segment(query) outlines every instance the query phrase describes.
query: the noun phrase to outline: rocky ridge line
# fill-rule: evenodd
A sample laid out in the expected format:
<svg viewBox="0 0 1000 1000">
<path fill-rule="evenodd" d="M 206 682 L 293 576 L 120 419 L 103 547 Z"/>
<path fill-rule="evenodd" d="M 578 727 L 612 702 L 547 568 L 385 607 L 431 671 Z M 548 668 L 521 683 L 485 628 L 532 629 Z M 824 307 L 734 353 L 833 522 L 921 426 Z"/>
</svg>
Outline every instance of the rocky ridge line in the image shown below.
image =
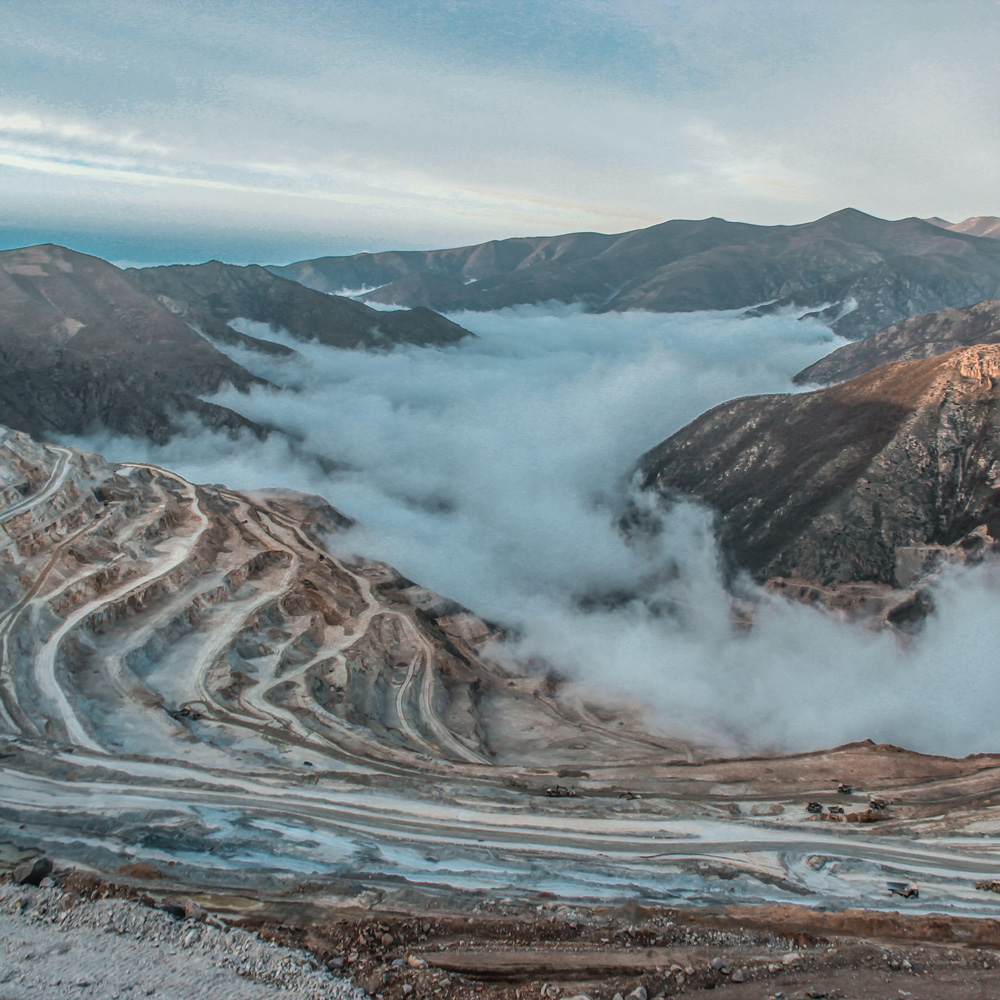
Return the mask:
<svg viewBox="0 0 1000 1000">
<path fill-rule="evenodd" d="M 875 588 L 912 588 L 943 558 L 976 559 L 995 547 L 1000 534 L 1000 386 L 1000 345 L 979 345 L 925 360 L 890 364 L 833 387 L 803 394 L 748 397 L 717 406 L 644 455 L 638 466 L 643 486 L 667 498 L 679 494 L 698 497 L 719 512 L 721 544 L 736 566 L 747 570 L 759 581 L 780 579 L 821 589 L 863 584 Z"/>
<path fill-rule="evenodd" d="M 445 250 L 395 252 L 319 258 L 268 269 L 322 291 L 362 290 L 367 301 L 451 310 L 491 310 L 529 303 L 581 302 L 593 311 L 637 309 L 660 312 L 749 308 L 759 313 L 788 309 L 814 312 L 845 338 L 858 339 L 917 312 L 962 305 L 1000 295 L 1000 243 L 944 229 L 917 218 L 885 221 L 848 208 L 812 222 L 794 226 L 755 226 L 718 219 L 676 220 L 622 234 L 574 233 L 561 236 L 510 239 Z"/>
<path fill-rule="evenodd" d="M 946 353 L 959 347 L 1000 342 L 1000 299 L 991 299 L 958 309 L 946 309 L 918 315 L 894 324 L 868 338 L 839 348 L 797 374 L 792 381 L 803 385 L 816 384 L 825 385 L 855 377 L 886 363 L 932 357 Z"/>
</svg>

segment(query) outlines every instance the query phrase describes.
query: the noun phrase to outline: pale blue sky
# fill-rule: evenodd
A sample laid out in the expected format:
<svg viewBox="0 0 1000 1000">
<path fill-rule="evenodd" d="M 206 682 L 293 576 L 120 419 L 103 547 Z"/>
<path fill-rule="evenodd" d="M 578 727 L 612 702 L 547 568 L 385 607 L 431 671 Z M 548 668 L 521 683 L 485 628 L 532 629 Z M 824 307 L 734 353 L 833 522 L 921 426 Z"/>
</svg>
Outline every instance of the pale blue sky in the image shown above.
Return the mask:
<svg viewBox="0 0 1000 1000">
<path fill-rule="evenodd" d="M 1000 5 L 994 0 L 578 0 L 298 2 L 0 0 L 0 247 L 52 239 L 113 259 L 274 261 L 366 249 L 455 245 L 508 236 L 590 229 L 617 232 L 676 217 L 717 216 L 756 223 L 794 223 L 850 205 L 883 216 L 1000 214 L 1000 82 L 993 63 L 1000 46 Z"/>
</svg>

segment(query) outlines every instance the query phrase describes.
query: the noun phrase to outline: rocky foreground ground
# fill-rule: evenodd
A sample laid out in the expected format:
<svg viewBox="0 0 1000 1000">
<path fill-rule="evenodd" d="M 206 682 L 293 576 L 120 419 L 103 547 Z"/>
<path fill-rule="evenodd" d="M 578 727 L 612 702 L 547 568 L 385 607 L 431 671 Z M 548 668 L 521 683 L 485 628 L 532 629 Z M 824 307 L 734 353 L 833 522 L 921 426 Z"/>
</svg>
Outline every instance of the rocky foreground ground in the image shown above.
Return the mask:
<svg viewBox="0 0 1000 1000">
<path fill-rule="evenodd" d="M 280 917 L 226 921 L 184 897 L 154 896 L 77 871 L 56 869 L 39 887 L 15 884 L 8 872 L 0 883 L 0 1000 L 52 997 L 179 1000 L 341 1000 L 474 997 L 478 1000 L 652 1000 L 719 989 L 733 1000 L 984 1000 L 1000 995 L 1000 926 L 997 922 L 856 912 L 826 913 L 793 908 L 653 910 L 635 906 L 597 909 L 571 908 L 553 901 L 531 912 L 459 914 L 367 915 L 286 910 Z"/>
<path fill-rule="evenodd" d="M 263 1000 L 279 996 L 294 1000 L 357 1000 L 364 995 L 348 982 L 318 967 L 307 954 L 264 941 L 250 932 L 207 921 L 192 908 L 188 917 L 120 898 L 90 899 L 52 887 L 32 887 L 0 884 L 0 997 L 4 1000 L 65 997 L 98 998 L 155 997 L 159 1000 Z"/>
</svg>

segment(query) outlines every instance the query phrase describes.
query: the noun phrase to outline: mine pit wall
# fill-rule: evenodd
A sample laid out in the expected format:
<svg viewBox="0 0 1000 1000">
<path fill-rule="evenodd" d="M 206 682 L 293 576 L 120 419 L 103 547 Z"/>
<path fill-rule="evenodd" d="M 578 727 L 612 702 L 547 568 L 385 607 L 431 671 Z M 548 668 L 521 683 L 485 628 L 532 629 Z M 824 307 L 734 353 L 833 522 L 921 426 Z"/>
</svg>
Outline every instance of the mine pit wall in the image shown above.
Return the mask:
<svg viewBox="0 0 1000 1000">
<path fill-rule="evenodd" d="M 75 482 L 69 481 L 65 488 L 55 495 L 54 502 L 46 505 L 43 509 L 34 508 L 22 514 L 18 514 L 1 524 L 0 528 L 14 543 L 18 558 L 28 559 L 58 543 L 93 520 L 102 507 L 90 491 L 82 491 Z"/>
<path fill-rule="evenodd" d="M 6 431 L 0 427 L 0 434 L 7 434 L 0 443 L 0 489 L 5 490 L 12 489 L 19 494 L 11 497 L 16 502 L 24 499 L 27 494 L 21 487 L 30 486 L 29 492 L 48 477 L 47 467 L 51 462 L 51 456 L 45 448 L 23 433 Z"/>
<path fill-rule="evenodd" d="M 21 702 L 39 724 L 2 747 L 0 815 L 59 832 L 54 841 L 115 869 L 123 851 L 145 860 L 166 855 L 181 860 L 167 873 L 191 884 L 261 887 L 264 878 L 290 886 L 305 872 L 339 871 L 351 885 L 371 884 L 403 894 L 436 879 L 461 881 L 465 863 L 475 878 L 531 885 L 544 876 L 586 896 L 614 891 L 604 876 L 715 892 L 714 878 L 746 886 L 753 863 L 712 860 L 711 876 L 683 871 L 664 852 L 676 838 L 663 824 L 682 810 L 690 770 L 665 782 L 650 773 L 677 751 L 646 738 L 630 745 L 614 711 L 601 718 L 582 701 L 565 703 L 540 682 L 503 673 L 481 654 L 497 630 L 380 564 L 342 562 L 311 541 L 321 534 L 307 503 L 258 501 L 220 488 L 194 488 L 166 472 L 125 466 L 103 480 L 117 491 L 106 509 L 74 456 L 65 485 L 85 512 L 95 500 L 104 512 L 77 541 L 43 545 L 25 566 L 35 575 L 52 562 L 42 588 L 14 623 L 7 663 Z M 690 815 L 730 823 L 727 806 L 745 785 L 735 780 L 715 784 Z M 802 805 L 787 801 L 788 840 L 815 839 L 822 854 L 838 824 L 801 824 Z M 42 646 L 52 655 L 64 705 L 37 701 L 36 683 L 52 689 L 52 662 L 45 683 L 33 673 Z M 455 868 L 411 856 L 415 835 L 443 845 Z M 777 893 L 772 870 L 784 868 L 782 843 L 747 892 Z M 791 885 L 814 877 L 822 888 L 833 875 L 806 867 L 780 876 Z M 79 743 L 70 758 L 59 745 L 82 728 L 103 750 Z M 549 801 L 543 789 L 560 782 L 579 789 L 579 797 Z M 733 855 L 746 850 L 748 827 L 732 820 Z M 643 800 L 619 800 L 618 793 L 634 779 L 642 783 Z M 56 650 L 46 641 L 69 620 L 74 621 Z M 508 685 L 523 682 L 519 702 L 509 700 Z M 456 802 L 470 810 L 467 821 L 455 822 Z M 9 805 L 27 787 L 19 816 Z"/>
<path fill-rule="evenodd" d="M 62 486 L 44 501 L 11 518 L 6 533 L 13 540 L 0 557 L 9 564 L 34 562 L 11 588 L 25 591 L 33 585 L 40 561 L 53 549 L 47 572 L 54 596 L 15 621 L 9 646 L 22 699 L 38 697 L 31 661 L 39 644 L 82 608 L 108 594 L 108 599 L 79 620 L 59 644 L 55 664 L 60 684 L 68 684 L 74 697 L 100 715 L 81 687 L 91 674 L 100 675 L 104 656 L 133 628 L 149 620 L 151 633 L 121 656 L 121 665 L 141 682 L 172 643 L 201 630 L 209 637 L 215 612 L 275 587 L 273 598 L 255 606 L 203 670 L 206 683 L 222 709 L 245 713 L 242 696 L 249 686 L 265 681 L 253 659 L 268 658 L 272 687 L 263 697 L 276 706 L 292 706 L 307 723 L 333 741 L 345 722 L 372 730 L 376 737 L 420 753 L 436 742 L 421 719 L 421 696 L 474 747 L 481 742 L 470 684 L 476 680 L 467 655 L 490 631 L 461 609 L 440 623 L 392 594 L 388 607 L 347 643 L 344 653 L 321 657 L 333 629 L 341 631 L 369 606 L 354 573 L 339 570 L 335 560 L 316 562 L 318 552 L 301 552 L 306 558 L 291 581 L 268 580 L 270 574 L 293 570 L 295 531 L 331 531 L 322 518 L 328 512 L 285 500 L 273 506 L 291 524 L 267 523 L 268 510 L 229 492 L 197 489 L 196 502 L 208 519 L 181 562 L 160 576 L 153 575 L 163 555 L 157 547 L 188 536 L 192 500 L 184 481 L 144 466 L 113 467 L 99 459 L 73 454 Z M 28 454 L 15 460 L 29 467 L 35 484 L 43 483 L 53 467 L 51 454 L 26 439 L 5 442 L 8 453 L 15 442 Z M 395 691 L 419 657 L 413 687 L 398 699 Z M 304 675 L 276 688 L 274 681 L 315 659 Z M 376 580 L 399 579 L 395 572 L 371 563 Z M 407 728 L 421 743 L 401 734 L 400 712 L 413 720 Z M 90 526 L 91 532 L 67 545 L 67 537 Z M 132 591 L 129 582 L 151 577 Z M 451 607 L 432 594 L 427 601 Z M 427 637 L 415 644 L 410 631 Z M 16 496 L 32 492 L 21 484 Z M 163 699 L 150 691 L 151 704 Z"/>
<path fill-rule="evenodd" d="M 211 617 L 214 612 L 231 601 L 252 582 L 276 567 L 287 568 L 292 559 L 287 552 L 270 550 L 256 553 L 219 579 L 218 572 L 209 573 L 210 545 L 206 542 L 195 551 L 193 559 L 187 560 L 165 576 L 156 579 L 140 589 L 111 601 L 83 619 L 74 632 L 74 641 L 65 641 L 60 647 L 59 663 L 67 678 L 87 662 L 89 653 L 105 644 L 107 639 L 117 634 L 128 634 L 128 630 L 174 603 L 178 610 L 163 621 L 155 621 L 148 639 L 138 647 L 133 647 L 123 658 L 123 664 L 140 681 L 149 668 L 170 645 L 187 635 L 211 627 Z M 223 650 L 215 663 L 205 665 L 210 675 L 230 674 L 225 665 L 227 650 Z M 205 579 L 219 581 L 204 588 Z M 149 696 L 155 703 L 158 696 L 151 691 Z"/>
</svg>

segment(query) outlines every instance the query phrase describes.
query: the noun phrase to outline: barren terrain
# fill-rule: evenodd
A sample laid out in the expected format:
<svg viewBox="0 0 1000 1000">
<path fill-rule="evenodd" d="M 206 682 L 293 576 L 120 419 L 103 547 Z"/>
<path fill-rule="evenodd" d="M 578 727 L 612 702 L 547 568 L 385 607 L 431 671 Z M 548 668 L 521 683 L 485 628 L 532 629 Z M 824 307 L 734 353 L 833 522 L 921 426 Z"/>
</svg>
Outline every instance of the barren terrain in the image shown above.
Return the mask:
<svg viewBox="0 0 1000 1000">
<path fill-rule="evenodd" d="M 526 913 L 557 923 L 572 911 L 588 926 L 630 926 L 629 905 L 662 928 L 664 907 L 762 904 L 869 913 L 858 925 L 819 925 L 810 935 L 857 933 L 879 914 L 938 914 L 928 937 L 996 948 L 997 896 L 974 887 L 997 874 L 997 756 L 954 761 L 866 743 L 799 755 L 724 760 L 651 731 L 634 708 L 597 706 L 584 690 L 517 668 L 492 651 L 496 630 L 384 566 L 333 556 L 341 516 L 314 498 L 276 493 L 249 495 L 194 484 L 152 465 L 113 465 L 96 456 L 8 434 L 3 441 L 2 586 L 8 609 L 1 620 L 0 815 L 8 864 L 43 850 L 62 866 L 114 876 L 137 888 L 196 898 L 219 913 L 298 936 L 314 919 L 339 913 L 358 934 L 367 914 L 466 913 L 476 922 L 472 941 L 491 935 L 486 917 L 500 920 L 508 958 L 484 960 L 466 943 L 438 969 L 478 979 L 511 978 L 495 966 L 513 962 L 515 981 L 561 976 L 587 958 L 544 960 Z M 598 957 L 590 979 L 638 975 L 677 963 L 673 952 L 626 959 L 595 931 L 586 931 Z M 889 897 L 887 881 L 918 882 L 917 898 Z M 358 946 L 358 974 L 381 975 L 382 958 L 365 965 Z M 911 932 L 891 919 L 884 933 L 895 941 Z M 455 952 L 453 924 L 444 948 Z"/>
</svg>

